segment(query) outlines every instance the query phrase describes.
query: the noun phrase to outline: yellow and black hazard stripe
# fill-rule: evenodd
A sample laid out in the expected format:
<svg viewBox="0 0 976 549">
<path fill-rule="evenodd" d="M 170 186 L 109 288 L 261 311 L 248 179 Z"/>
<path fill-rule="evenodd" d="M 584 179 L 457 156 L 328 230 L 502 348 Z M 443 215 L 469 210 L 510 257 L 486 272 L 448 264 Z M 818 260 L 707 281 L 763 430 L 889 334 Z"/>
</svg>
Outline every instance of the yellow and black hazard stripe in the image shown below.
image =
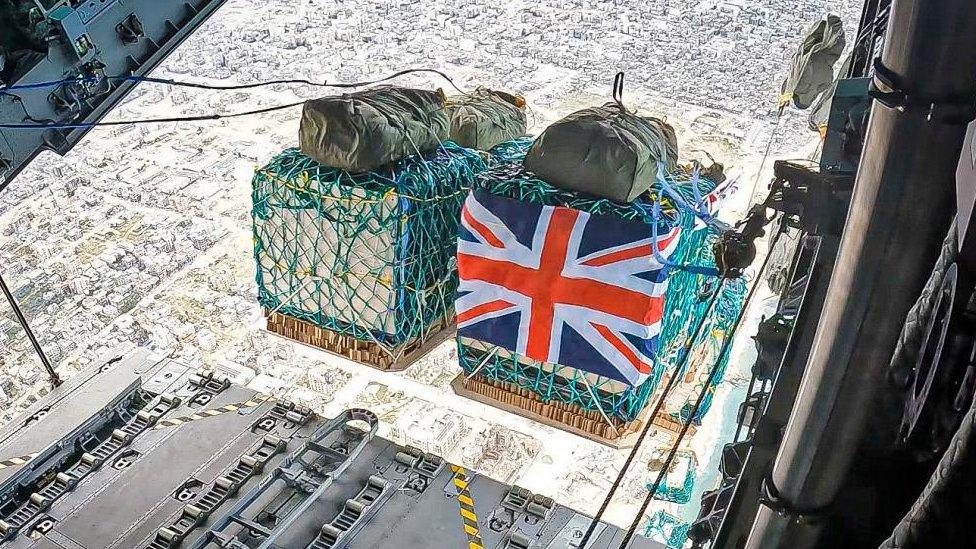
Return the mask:
<svg viewBox="0 0 976 549">
<path fill-rule="evenodd" d="M 217 408 L 200 411 L 190 415 L 160 420 L 155 426 L 156 429 L 178 426 L 182 424 L 223 414 L 237 411 L 244 408 L 250 408 L 258 406 L 265 403 L 275 401 L 271 396 L 263 396 L 240 403 L 230 404 Z"/>
<path fill-rule="evenodd" d="M 455 475 L 453 481 L 455 486 L 458 491 L 458 501 L 464 530 L 467 536 L 468 542 L 468 549 L 483 549 L 483 543 L 479 532 L 478 523 L 478 519 L 476 514 L 473 500 L 471 496 L 469 487 L 470 479 L 466 470 L 462 467 L 452 465 L 451 468 Z"/>
<path fill-rule="evenodd" d="M 38 453 L 33 453 L 24 456 L 16 457 L 0 460 L 0 469 L 21 466 L 25 464 L 30 461 L 38 455 Z"/>
</svg>

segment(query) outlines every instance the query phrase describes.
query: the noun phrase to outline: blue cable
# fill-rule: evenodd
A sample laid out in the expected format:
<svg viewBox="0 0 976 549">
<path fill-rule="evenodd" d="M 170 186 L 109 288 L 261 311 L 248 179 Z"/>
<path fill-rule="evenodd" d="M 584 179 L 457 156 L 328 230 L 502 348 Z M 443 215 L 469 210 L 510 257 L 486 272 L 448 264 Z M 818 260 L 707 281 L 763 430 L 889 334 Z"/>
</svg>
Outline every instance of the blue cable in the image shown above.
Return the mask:
<svg viewBox="0 0 976 549">
<path fill-rule="evenodd" d="M 697 265 L 682 265 L 674 263 L 662 256 L 658 247 L 658 223 L 661 218 L 661 199 L 659 195 L 652 206 L 652 213 L 653 221 L 651 225 L 652 229 L 652 252 L 655 259 L 663 265 L 688 272 L 694 274 L 709 276 L 718 276 L 722 273 L 716 268 Z"/>
<path fill-rule="evenodd" d="M 692 206 L 677 192 L 667 183 L 664 173 L 663 163 L 658 163 L 658 170 L 657 179 L 663 191 L 678 205 L 692 212 L 707 225 L 718 230 L 722 229 L 711 215 L 707 213 L 707 208 L 704 213 L 697 208 Z M 697 192 L 697 171 L 696 178 L 692 180 L 693 186 Z"/>
<path fill-rule="evenodd" d="M 699 174 L 700 168 L 697 162 L 694 166 L 690 183 L 695 200 L 696 207 L 701 208 L 702 213 L 708 214 L 707 207 L 704 203 L 704 199 L 698 186 L 699 182 Z"/>
</svg>

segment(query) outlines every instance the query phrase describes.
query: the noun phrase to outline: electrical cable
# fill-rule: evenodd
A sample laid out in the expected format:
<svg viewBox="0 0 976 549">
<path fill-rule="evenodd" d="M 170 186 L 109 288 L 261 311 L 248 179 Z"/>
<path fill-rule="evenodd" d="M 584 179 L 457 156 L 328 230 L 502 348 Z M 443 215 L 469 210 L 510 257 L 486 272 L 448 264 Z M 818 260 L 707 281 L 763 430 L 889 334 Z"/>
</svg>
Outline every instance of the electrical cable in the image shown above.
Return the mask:
<svg viewBox="0 0 976 549">
<path fill-rule="evenodd" d="M 156 83 L 203 89 L 228 91 L 253 88 L 278 84 L 301 84 L 314 86 L 346 89 L 363 87 L 388 81 L 404 75 L 416 73 L 431 73 L 439 75 L 449 82 L 459 93 L 464 93 L 448 75 L 436 69 L 421 68 L 402 70 L 379 79 L 349 83 L 317 83 L 302 79 L 266 81 L 247 84 L 221 85 L 187 82 L 170 79 L 134 76 L 110 76 L 105 79 Z M 103 126 L 118 126 L 134 124 L 210 121 L 256 115 L 296 107 L 306 103 L 302 101 L 235 113 L 141 119 L 118 121 L 103 121 L 84 123 L 39 123 L 28 116 L 32 123 L 1 123 L 0 128 L 9 129 L 29 129 L 33 130 L 50 129 L 87 129 Z M 0 95 L 5 94 L 15 96 L 9 91 L 53 87 L 64 84 L 99 80 L 96 76 L 5 87 L 0 87 Z"/>
<path fill-rule="evenodd" d="M 687 341 L 682 355 L 673 370 L 672 374 L 658 399 L 635 444 L 624 463 L 597 513 L 596 512 L 577 547 L 585 547 L 621 484 L 631 464 L 635 458 L 653 423 L 653 419 L 657 416 L 671 390 L 675 385 L 690 355 L 693 344 L 698 338 L 724 286 L 725 280 L 724 277 L 710 298 L 705 312 L 699 320 L 692 335 Z"/>
<path fill-rule="evenodd" d="M 0 124 L 0 128 L 17 129 L 85 129 L 106 126 L 120 126 L 134 124 L 163 123 L 209 121 L 263 114 L 304 105 L 304 101 L 272 106 L 260 109 L 224 114 L 215 114 L 179 117 L 170 117 L 147 119 L 141 119 L 117 121 L 103 121 L 84 123 L 25 124 Z"/>
<path fill-rule="evenodd" d="M 785 225 L 781 223 L 779 228 L 770 242 L 766 256 L 750 289 L 731 329 L 725 339 L 708 376 L 707 380 L 697 398 L 694 407 L 682 425 L 681 431 L 673 444 L 655 480 L 618 548 L 623 549 L 630 543 L 651 501 L 656 493 L 669 469 L 685 436 L 698 412 L 721 364 L 723 358 L 729 350 L 737 330 L 748 309 L 755 292 L 761 284 L 761 275 L 765 270 L 772 256 L 771 251 L 784 231 Z"/>
<path fill-rule="evenodd" d="M 304 79 L 288 79 L 267 81 L 247 84 L 225 85 L 215 85 L 189 82 L 172 79 L 166 79 L 138 77 L 126 77 L 127 80 L 139 78 L 143 81 L 167 84 L 180 87 L 186 87 L 211 90 L 238 90 L 283 84 L 297 84 L 318 87 L 325 87 L 343 89 L 363 87 L 383 83 L 405 75 L 425 73 L 438 75 L 450 84 L 458 93 L 465 94 L 463 90 L 456 85 L 452 78 L 440 70 L 428 68 L 416 68 L 412 69 L 405 69 L 379 79 L 348 83 L 315 82 Z"/>
<path fill-rule="evenodd" d="M 143 82 L 172 85 L 178 87 L 186 87 L 199 89 L 225 91 L 250 89 L 275 85 L 304 85 L 316 87 L 325 87 L 342 89 L 362 87 L 386 82 L 405 75 L 424 73 L 435 74 L 443 78 L 457 91 L 462 94 L 466 93 L 458 87 L 450 76 L 440 70 L 428 68 L 415 68 L 402 70 L 378 79 L 348 83 L 339 83 L 317 82 L 305 79 L 283 79 L 240 84 L 229 84 L 225 85 L 183 81 L 174 79 L 129 75 L 103 76 L 89 76 L 19 85 L 5 86 L 0 86 L 0 95 L 12 91 L 49 88 L 63 85 L 90 82 L 98 82 L 102 80 Z"/>
</svg>

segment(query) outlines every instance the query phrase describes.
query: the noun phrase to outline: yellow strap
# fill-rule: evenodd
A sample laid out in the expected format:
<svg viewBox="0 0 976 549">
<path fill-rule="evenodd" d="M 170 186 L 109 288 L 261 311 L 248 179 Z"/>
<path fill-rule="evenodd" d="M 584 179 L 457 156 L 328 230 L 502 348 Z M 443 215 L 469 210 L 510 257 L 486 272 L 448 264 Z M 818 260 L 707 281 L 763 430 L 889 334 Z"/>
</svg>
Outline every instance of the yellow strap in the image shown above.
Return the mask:
<svg viewBox="0 0 976 549">
<path fill-rule="evenodd" d="M 781 94 L 778 98 L 777 103 L 780 108 L 787 106 L 793 99 L 794 95 L 792 91 L 788 91 Z"/>
</svg>

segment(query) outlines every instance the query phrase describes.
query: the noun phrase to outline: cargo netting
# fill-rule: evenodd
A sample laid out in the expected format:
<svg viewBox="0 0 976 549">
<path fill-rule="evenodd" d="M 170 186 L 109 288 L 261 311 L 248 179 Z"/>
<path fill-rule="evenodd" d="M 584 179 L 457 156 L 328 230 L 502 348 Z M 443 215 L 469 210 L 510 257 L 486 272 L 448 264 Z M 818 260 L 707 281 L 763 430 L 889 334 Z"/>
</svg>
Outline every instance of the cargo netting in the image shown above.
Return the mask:
<svg viewBox="0 0 976 549">
<path fill-rule="evenodd" d="M 677 455 L 677 459 L 673 461 L 663 482 L 658 485 L 655 494 L 655 499 L 681 504 L 688 503 L 691 499 L 695 484 L 698 463 L 694 453 L 689 450 L 681 450 Z M 651 461 L 649 464 L 659 465 L 665 456 L 662 455 Z M 648 491 L 653 487 L 653 483 L 647 484 Z"/>
<path fill-rule="evenodd" d="M 690 528 L 690 524 L 683 522 L 677 517 L 663 510 L 659 510 L 649 518 L 648 522 L 645 527 L 644 536 L 658 542 L 663 542 L 670 549 L 679 549 L 685 546 Z"/>
<path fill-rule="evenodd" d="M 405 344 L 424 338 L 431 326 L 453 315 L 453 302 L 458 282 L 455 259 L 458 219 L 462 203 L 477 174 L 487 167 L 481 154 L 447 142 L 426 155 L 413 155 L 377 171 L 355 174 L 322 165 L 294 149 L 285 150 L 255 174 L 252 187 L 254 252 L 259 303 L 269 312 L 281 313 L 355 339 L 374 343 L 394 357 Z"/>
<path fill-rule="evenodd" d="M 529 136 L 526 136 L 501 143 L 489 149 L 489 166 L 493 167 L 498 165 L 505 164 L 521 163 L 530 147 L 534 141 L 534 137 Z"/>
<path fill-rule="evenodd" d="M 712 246 L 721 232 L 717 225 L 704 222 L 701 214 L 691 210 L 693 205 L 715 189 L 716 184 L 684 167 L 663 176 L 664 184 L 660 182 L 634 202 L 624 204 L 559 189 L 527 172 L 517 163 L 527 147 L 525 139 L 498 145 L 511 161 L 493 166 L 478 176 L 476 186 L 497 195 L 538 204 L 569 207 L 594 214 L 612 215 L 656 227 L 657 234 L 665 234 L 676 225 L 682 227 L 678 247 L 668 260 L 675 265 L 670 268 L 664 313 L 655 364 L 648 379 L 639 385 L 632 386 L 578 369 L 541 362 L 478 341 L 459 338 L 459 360 L 468 377 L 477 375 L 491 382 L 511 384 L 535 394 L 541 402 L 576 406 L 586 412 L 596 412 L 618 424 L 636 419 L 645 408 L 666 373 L 673 372 L 685 353 L 692 353 L 679 374 L 683 379 L 663 412 L 678 421 L 686 417 L 715 360 L 721 360 L 719 370 L 695 419 L 698 424 L 711 405 L 712 394 L 724 371 L 729 356 L 716 357 L 744 299 L 745 285 L 742 280 L 731 280 L 722 285 L 718 276 L 703 271 L 715 268 Z M 699 320 L 707 314 L 698 339 L 688 342 Z M 720 292 L 714 307 L 708 312 L 709 299 L 714 291 Z"/>
</svg>

